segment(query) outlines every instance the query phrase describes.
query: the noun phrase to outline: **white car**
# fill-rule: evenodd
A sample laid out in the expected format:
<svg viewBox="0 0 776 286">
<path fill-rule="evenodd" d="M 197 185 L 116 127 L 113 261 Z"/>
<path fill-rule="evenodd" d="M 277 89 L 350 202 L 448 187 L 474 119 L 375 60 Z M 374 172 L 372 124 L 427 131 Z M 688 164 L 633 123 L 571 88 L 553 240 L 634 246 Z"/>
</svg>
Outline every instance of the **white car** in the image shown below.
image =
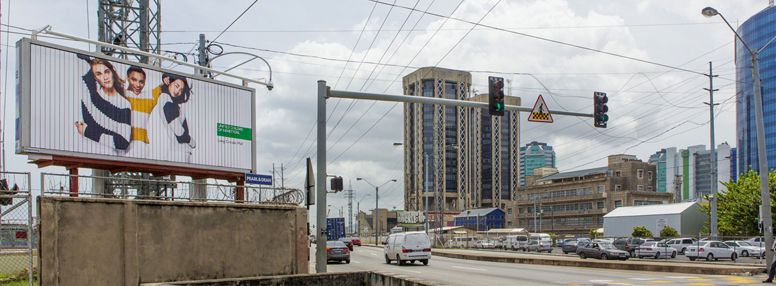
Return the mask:
<svg viewBox="0 0 776 286">
<path fill-rule="evenodd" d="M 547 253 L 551 253 L 553 249 L 552 248 L 552 244 L 551 240 L 547 240 L 543 239 L 544 240 L 531 240 L 525 247 L 525 251 L 529 251 L 527 252 L 534 251 L 539 252 L 546 251 Z"/>
<path fill-rule="evenodd" d="M 419 261 L 428 266 L 429 259 L 431 258 L 431 245 L 428 236 L 423 232 L 406 232 L 404 233 L 395 233 L 390 235 L 385 243 L 384 252 L 386 264 L 390 264 L 391 260 L 396 260 L 399 266 L 403 265 L 407 262 L 412 263 Z"/>
<path fill-rule="evenodd" d="M 661 256 L 661 255 L 670 256 L 671 258 L 675 258 L 678 252 L 675 248 L 669 247 L 666 243 L 653 241 L 649 241 L 642 244 L 635 249 L 634 256 L 640 258 L 649 257 L 653 257 L 658 260 Z"/>
<path fill-rule="evenodd" d="M 733 248 L 740 257 L 744 257 L 753 256 L 759 257 L 762 252 L 765 250 L 757 246 L 751 244 L 745 241 L 725 241 L 724 243 L 729 246 Z"/>
<path fill-rule="evenodd" d="M 705 242 L 700 242 L 686 248 L 685 256 L 688 257 L 692 262 L 700 258 L 704 258 L 708 261 L 716 260 L 721 259 L 730 259 L 734 262 L 738 256 L 734 249 L 722 242 L 716 241 L 703 241 Z"/>
<path fill-rule="evenodd" d="M 476 242 L 475 247 L 476 248 L 481 248 L 485 249 L 486 248 L 491 248 L 489 249 L 495 248 L 495 242 L 490 240 L 483 239 Z"/>
<path fill-rule="evenodd" d="M 684 254 L 687 247 L 697 243 L 696 242 L 695 240 L 691 238 L 674 238 L 665 243 L 669 246 L 674 248 L 678 250 L 680 254 Z"/>
<path fill-rule="evenodd" d="M 764 248 L 765 246 L 765 238 L 763 237 L 753 237 L 745 241 L 752 245 L 758 247 Z"/>
</svg>

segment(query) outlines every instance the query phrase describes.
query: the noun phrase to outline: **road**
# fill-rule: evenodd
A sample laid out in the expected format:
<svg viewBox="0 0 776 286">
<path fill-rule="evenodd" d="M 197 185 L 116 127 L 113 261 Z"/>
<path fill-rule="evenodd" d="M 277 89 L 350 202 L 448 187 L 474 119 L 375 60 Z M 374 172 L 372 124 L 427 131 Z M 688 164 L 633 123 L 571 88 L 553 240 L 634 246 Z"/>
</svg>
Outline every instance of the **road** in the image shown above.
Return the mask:
<svg viewBox="0 0 776 286">
<path fill-rule="evenodd" d="M 398 267 L 394 261 L 391 265 L 385 264 L 381 248 L 356 246 L 351 255 L 351 264 L 329 263 L 327 267 L 329 272 L 359 271 L 364 270 L 383 271 L 407 276 L 445 285 L 605 285 L 701 285 L 730 285 L 759 284 L 765 279 L 765 275 L 753 276 L 729 276 L 699 275 L 672 273 L 612 270 L 588 268 L 550 266 L 488 262 L 456 259 L 433 256 L 427 267 L 418 262 L 412 265 Z M 311 263 L 311 273 L 315 272 L 315 265 Z M 315 257 L 313 248 L 311 258 Z"/>
</svg>

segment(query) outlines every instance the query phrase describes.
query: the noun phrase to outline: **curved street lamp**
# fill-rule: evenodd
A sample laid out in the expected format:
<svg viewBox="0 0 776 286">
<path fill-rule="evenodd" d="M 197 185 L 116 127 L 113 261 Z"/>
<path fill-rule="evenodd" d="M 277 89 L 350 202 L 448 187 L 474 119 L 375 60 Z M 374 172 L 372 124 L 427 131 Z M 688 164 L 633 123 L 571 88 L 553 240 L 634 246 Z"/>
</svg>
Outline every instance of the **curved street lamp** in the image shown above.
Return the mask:
<svg viewBox="0 0 776 286">
<path fill-rule="evenodd" d="M 364 181 L 368 184 L 374 187 L 375 187 L 376 197 L 376 202 L 375 211 L 373 217 L 373 222 L 375 233 L 375 239 L 376 239 L 375 243 L 376 247 L 379 243 L 379 220 L 378 222 L 379 210 L 378 206 L 379 200 L 379 187 L 381 187 L 391 182 L 396 182 L 397 180 L 396 179 L 392 179 L 386 182 L 379 186 L 374 185 L 368 181 L 362 178 L 357 178 L 357 181 Z"/>
<path fill-rule="evenodd" d="M 764 129 L 763 110 L 760 78 L 759 61 L 758 56 L 776 37 L 772 39 L 760 49 L 756 51 L 752 50 L 719 11 L 711 7 L 702 8 L 702 15 L 708 18 L 719 15 L 728 26 L 750 54 L 752 65 L 752 75 L 754 94 L 756 123 L 757 149 L 759 165 L 762 212 L 763 228 L 766 246 L 766 265 L 771 265 L 773 261 L 773 250 L 769 248 L 773 243 L 772 221 L 771 217 L 770 194 L 768 184 L 768 180 L 762 178 L 768 178 L 768 165 L 767 160 Z M 716 216 L 712 219 L 716 220 Z"/>
</svg>

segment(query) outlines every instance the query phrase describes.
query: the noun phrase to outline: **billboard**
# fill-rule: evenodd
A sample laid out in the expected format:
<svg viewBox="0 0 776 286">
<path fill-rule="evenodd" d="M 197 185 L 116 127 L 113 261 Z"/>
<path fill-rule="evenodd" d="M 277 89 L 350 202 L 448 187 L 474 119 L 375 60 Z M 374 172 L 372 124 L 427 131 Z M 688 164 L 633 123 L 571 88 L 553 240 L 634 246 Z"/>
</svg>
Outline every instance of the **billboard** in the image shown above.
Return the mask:
<svg viewBox="0 0 776 286">
<path fill-rule="evenodd" d="M 29 39 L 22 39 L 17 44 L 17 99 L 16 154 L 56 155 L 103 160 L 246 173 L 255 170 L 255 113 L 255 91 L 251 88 L 225 83 L 110 57 L 97 53 L 86 52 Z"/>
</svg>

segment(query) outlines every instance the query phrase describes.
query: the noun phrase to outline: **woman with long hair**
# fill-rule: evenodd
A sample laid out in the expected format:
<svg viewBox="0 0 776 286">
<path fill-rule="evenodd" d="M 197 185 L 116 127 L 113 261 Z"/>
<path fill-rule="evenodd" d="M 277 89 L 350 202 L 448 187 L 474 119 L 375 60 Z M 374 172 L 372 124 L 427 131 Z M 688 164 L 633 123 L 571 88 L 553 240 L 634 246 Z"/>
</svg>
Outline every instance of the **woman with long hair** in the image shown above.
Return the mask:
<svg viewBox="0 0 776 286">
<path fill-rule="evenodd" d="M 93 141 L 112 148 L 112 150 L 120 154 L 127 151 L 131 134 L 131 105 L 125 96 L 124 81 L 118 74 L 112 63 L 106 60 L 97 58 L 92 59 L 79 53 L 78 57 L 88 62 L 91 69 L 82 77 L 90 93 L 81 100 L 82 121 L 75 122 L 75 126 L 79 134 Z"/>
<path fill-rule="evenodd" d="M 187 112 L 186 103 L 190 100 L 192 92 L 186 77 L 167 73 L 163 73 L 162 78 L 163 83 L 157 88 L 160 92 L 156 107 L 151 116 L 154 119 L 160 121 L 154 127 L 161 131 L 149 131 L 149 137 L 151 133 L 158 134 L 166 134 L 165 138 L 151 140 L 152 144 L 160 143 L 168 146 L 166 154 L 167 159 L 183 162 L 190 162 L 193 151 L 196 146 L 195 141 L 191 134 L 191 130 L 187 118 Z"/>
</svg>

